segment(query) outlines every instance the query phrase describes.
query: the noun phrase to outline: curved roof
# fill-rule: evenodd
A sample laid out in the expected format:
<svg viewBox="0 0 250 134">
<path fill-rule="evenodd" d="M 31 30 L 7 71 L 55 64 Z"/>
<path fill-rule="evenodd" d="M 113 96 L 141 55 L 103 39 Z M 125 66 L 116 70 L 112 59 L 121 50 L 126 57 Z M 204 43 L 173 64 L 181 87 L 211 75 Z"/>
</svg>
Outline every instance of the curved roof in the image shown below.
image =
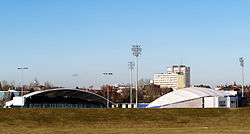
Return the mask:
<svg viewBox="0 0 250 134">
<path fill-rule="evenodd" d="M 185 101 L 199 98 L 206 97 L 210 97 L 217 96 L 222 97 L 226 96 L 230 96 L 232 95 L 223 91 L 211 89 L 205 88 L 193 87 L 195 88 L 188 88 L 177 90 L 176 90 L 165 95 L 157 99 L 148 105 L 147 108 L 161 108 L 161 107 L 176 103 Z"/>
<path fill-rule="evenodd" d="M 43 96 L 58 95 L 63 96 L 61 95 L 65 96 L 69 96 L 77 98 L 84 98 L 92 101 L 96 101 L 106 103 L 107 101 L 107 99 L 102 96 L 99 95 L 94 93 L 82 90 L 76 89 L 64 88 L 60 88 L 58 89 L 54 89 L 39 91 L 34 92 L 27 94 L 22 97 L 27 98 L 29 98 L 33 96 L 41 95 Z M 116 104 L 114 103 L 113 102 L 109 100 L 109 102 L 112 104 Z"/>
</svg>

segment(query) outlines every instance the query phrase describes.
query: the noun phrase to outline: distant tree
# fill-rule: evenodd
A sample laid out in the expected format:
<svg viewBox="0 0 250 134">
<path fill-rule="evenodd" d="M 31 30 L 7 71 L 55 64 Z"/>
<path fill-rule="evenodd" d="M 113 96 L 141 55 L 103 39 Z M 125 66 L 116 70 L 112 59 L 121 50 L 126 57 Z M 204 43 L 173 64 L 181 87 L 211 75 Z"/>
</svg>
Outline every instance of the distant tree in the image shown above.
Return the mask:
<svg viewBox="0 0 250 134">
<path fill-rule="evenodd" d="M 156 85 L 147 85 L 143 88 L 141 88 L 143 89 L 138 91 L 141 91 L 137 94 L 142 95 L 138 97 L 139 101 L 140 102 L 149 103 L 162 96 L 168 93 L 174 91 L 170 88 L 160 88 L 160 86 Z"/>
<path fill-rule="evenodd" d="M 119 95 L 117 92 L 117 89 L 115 89 L 111 86 L 107 85 L 103 85 L 100 90 L 92 90 L 92 92 L 94 92 L 104 97 L 105 98 L 107 98 L 107 91 L 109 91 L 109 100 L 111 100 L 113 102 L 119 102 L 120 99 L 117 98 L 119 98 L 118 94 Z"/>
<path fill-rule="evenodd" d="M 45 89 L 49 89 L 53 87 L 52 83 L 48 81 L 46 81 L 44 85 L 45 87 Z"/>
<path fill-rule="evenodd" d="M 118 94 L 117 92 L 117 100 L 114 102 L 125 103 L 129 103 L 130 101 L 130 89 L 128 88 L 124 88 L 126 89 L 122 89 L 122 91 Z"/>
<path fill-rule="evenodd" d="M 10 87 L 12 89 L 14 89 L 16 84 L 17 83 L 13 80 L 12 82 L 11 80 Z"/>
<path fill-rule="evenodd" d="M 150 85 L 150 79 L 143 79 L 143 78 L 139 80 L 138 85 L 138 86 L 143 88 L 144 86 L 149 85 Z"/>
<path fill-rule="evenodd" d="M 33 88 L 31 88 L 29 89 L 30 93 L 35 91 L 35 89 Z"/>
<path fill-rule="evenodd" d="M 145 82 L 145 80 L 142 81 L 146 83 L 143 87 L 139 87 L 138 92 L 138 102 L 141 103 L 149 103 L 162 96 L 172 91 L 174 91 L 170 88 L 160 88 L 160 86 L 148 84 L 148 82 Z M 113 88 L 111 86 L 105 85 L 103 86 L 102 86 L 100 90 L 92 90 L 92 92 L 94 92 L 104 97 L 105 99 L 107 96 L 107 90 L 109 90 L 109 98 L 112 102 L 119 103 L 130 103 L 130 89 L 128 85 L 127 87 L 120 89 L 122 88 L 117 87 Z M 133 101 L 135 104 L 136 97 L 136 93 L 134 87 L 132 93 L 133 97 Z M 149 85 L 146 85 L 147 84 Z"/>
<path fill-rule="evenodd" d="M 110 86 L 106 85 L 103 85 L 100 90 L 97 91 L 97 95 L 98 94 L 106 98 L 107 96 L 107 90 L 110 89 Z"/>
<path fill-rule="evenodd" d="M 2 82 L 0 80 L 0 92 L 2 89 Z"/>
<path fill-rule="evenodd" d="M 10 88 L 10 86 L 6 80 L 3 80 L 2 83 L 2 90 L 4 91 L 8 91 Z"/>
</svg>

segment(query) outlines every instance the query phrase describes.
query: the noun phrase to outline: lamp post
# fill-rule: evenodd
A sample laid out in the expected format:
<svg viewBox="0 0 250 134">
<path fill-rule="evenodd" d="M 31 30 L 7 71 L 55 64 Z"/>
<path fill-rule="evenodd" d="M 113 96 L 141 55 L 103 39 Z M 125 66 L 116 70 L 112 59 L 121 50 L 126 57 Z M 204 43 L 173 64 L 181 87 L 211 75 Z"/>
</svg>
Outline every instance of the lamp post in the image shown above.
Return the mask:
<svg viewBox="0 0 250 134">
<path fill-rule="evenodd" d="M 138 105 L 138 58 L 141 54 L 142 48 L 138 45 L 133 45 L 132 49 L 131 49 L 133 53 L 133 56 L 137 57 L 136 58 L 136 108 Z"/>
<path fill-rule="evenodd" d="M 22 71 L 22 80 L 21 84 L 22 88 L 21 95 L 23 97 L 23 71 L 28 69 L 28 67 L 21 67 L 17 68 L 17 69 Z M 24 100 L 23 102 L 24 97 L 23 99 L 22 97 L 22 104 L 24 104 Z"/>
<path fill-rule="evenodd" d="M 21 96 L 23 96 L 23 71 L 28 69 L 28 67 L 19 67 L 21 68 L 17 68 L 17 69 L 22 71 L 22 80 L 21 85 L 22 87 Z"/>
<path fill-rule="evenodd" d="M 244 58 L 242 57 L 239 58 L 240 64 L 240 65 L 242 68 L 242 97 L 244 97 Z"/>
<path fill-rule="evenodd" d="M 107 108 L 109 108 L 109 86 L 107 89 Z M 107 72 L 102 74 L 105 76 L 112 76 L 114 74 L 110 72 Z"/>
<path fill-rule="evenodd" d="M 132 104 L 133 103 L 132 90 L 133 85 L 132 78 L 132 72 L 134 68 L 135 65 L 134 62 L 130 61 L 128 64 L 130 71 L 130 103 Z"/>
</svg>

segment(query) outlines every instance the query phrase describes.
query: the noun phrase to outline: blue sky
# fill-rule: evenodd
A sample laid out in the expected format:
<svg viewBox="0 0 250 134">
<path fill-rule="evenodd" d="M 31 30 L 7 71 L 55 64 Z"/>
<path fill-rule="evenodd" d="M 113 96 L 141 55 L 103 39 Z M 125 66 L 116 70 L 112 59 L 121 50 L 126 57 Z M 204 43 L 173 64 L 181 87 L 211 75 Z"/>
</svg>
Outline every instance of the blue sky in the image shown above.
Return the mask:
<svg viewBox="0 0 250 134">
<path fill-rule="evenodd" d="M 0 42 L 1 50 L 0 54 L 1 60 L 0 80 L 16 81 L 17 85 L 20 84 L 21 72 L 15 68 L 22 66 L 27 66 L 31 69 L 25 71 L 25 83 L 27 84 L 37 77 L 40 82 L 43 83 L 48 80 L 55 84 L 68 87 L 83 86 L 87 87 L 93 85 L 97 88 L 101 85 L 110 81 L 113 83 L 129 83 L 129 78 L 128 61 L 135 60 L 131 51 L 131 46 L 135 44 L 141 45 L 143 49 L 142 55 L 139 60 L 140 62 L 140 78 L 148 78 L 152 79 L 154 73 L 166 72 L 166 67 L 176 64 L 180 64 L 182 59 L 184 64 L 191 67 L 191 84 L 205 84 L 213 86 L 223 84 L 237 82 L 241 82 L 241 73 L 238 58 L 244 55 L 246 62 L 246 79 L 248 85 L 249 73 L 249 64 L 248 60 L 250 47 L 250 1 L 246 0 L 211 0 L 207 1 L 195 0 L 93 0 L 45 0 L 37 1 L 29 0 L 21 1 L 17 0 L 7 1 L 2 0 L 0 3 Z M 113 72 L 114 74 L 111 79 L 107 79 L 101 74 L 104 72 Z M 79 74 L 74 78 L 72 74 Z"/>
</svg>

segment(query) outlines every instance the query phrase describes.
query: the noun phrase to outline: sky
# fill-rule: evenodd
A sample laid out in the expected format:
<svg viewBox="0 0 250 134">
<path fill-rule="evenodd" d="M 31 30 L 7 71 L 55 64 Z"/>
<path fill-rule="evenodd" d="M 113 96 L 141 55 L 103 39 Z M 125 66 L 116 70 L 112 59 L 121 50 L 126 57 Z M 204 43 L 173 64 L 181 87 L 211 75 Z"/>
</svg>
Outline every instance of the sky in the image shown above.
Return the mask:
<svg viewBox="0 0 250 134">
<path fill-rule="evenodd" d="M 250 70 L 249 71 L 250 63 L 248 57 L 250 57 L 250 0 L 244 0 L 156 0 L 52 0 L 39 0 L 41 1 L 27 0 L 23 1 L 17 0 L 6 1 L 0 0 L 0 55 L 1 59 L 0 80 L 15 81 L 18 86 L 21 82 L 21 72 L 16 67 L 29 67 L 29 69 L 24 71 L 24 83 L 28 84 L 36 78 L 43 84 L 47 80 L 57 86 L 72 87 L 80 86 L 85 87 L 92 85 L 97 88 L 106 83 L 116 83 L 125 84 L 129 83 L 130 73 L 128 67 L 128 61 L 135 61 L 131 51 L 132 45 L 140 45 L 143 49 L 139 61 L 139 74 L 140 78 L 149 79 L 153 79 L 154 73 L 165 73 L 167 67 L 174 65 L 183 64 L 191 67 L 191 84 L 196 85 L 203 84 L 213 86 L 224 84 L 232 84 L 234 81 L 240 84 L 241 80 L 241 69 L 239 63 L 239 57 L 245 57 L 245 74 L 246 84 L 250 84 L 249 80 Z M 113 72 L 114 75 L 108 78 L 103 76 L 103 72 Z"/>
</svg>

